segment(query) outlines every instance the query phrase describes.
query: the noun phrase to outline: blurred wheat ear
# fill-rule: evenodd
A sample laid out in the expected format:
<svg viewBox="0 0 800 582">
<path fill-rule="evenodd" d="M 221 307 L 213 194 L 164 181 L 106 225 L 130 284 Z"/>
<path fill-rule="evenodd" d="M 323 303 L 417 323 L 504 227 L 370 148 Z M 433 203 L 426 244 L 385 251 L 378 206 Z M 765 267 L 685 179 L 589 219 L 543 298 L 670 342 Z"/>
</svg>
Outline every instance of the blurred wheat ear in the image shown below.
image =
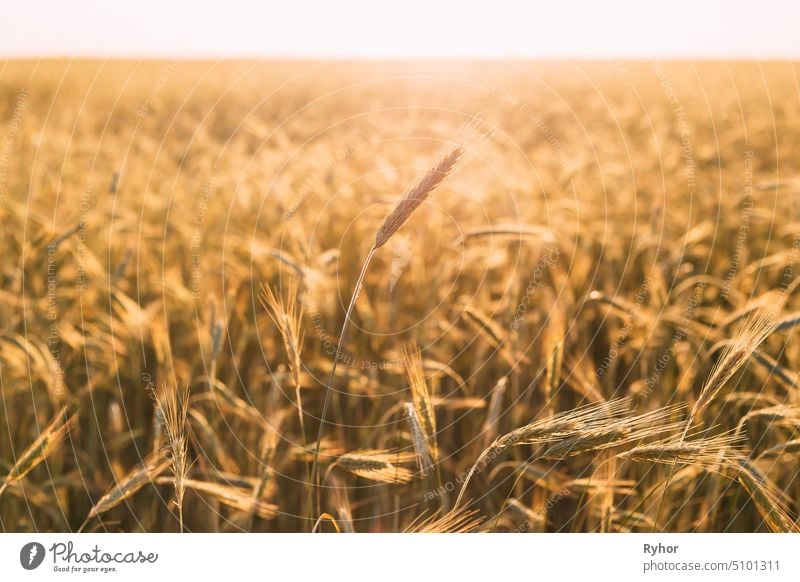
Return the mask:
<svg viewBox="0 0 800 582">
<path fill-rule="evenodd" d="M 103 495 L 92 507 L 86 519 L 78 531 L 83 531 L 90 520 L 105 512 L 109 511 L 134 495 L 147 484 L 152 483 L 171 465 L 171 461 L 158 456 L 153 456 L 134 468 Z"/>
<path fill-rule="evenodd" d="M 338 363 L 342 356 L 342 352 L 353 310 L 358 297 L 368 268 L 377 250 L 387 243 L 392 237 L 412 215 L 417 208 L 462 164 L 466 161 L 467 153 L 479 143 L 489 137 L 489 131 L 480 131 L 483 122 L 479 116 L 473 116 L 458 132 L 446 152 L 404 195 L 376 232 L 375 240 L 367 254 L 356 282 L 340 333 L 334 359 L 326 386 L 316 443 L 314 448 L 310 484 L 311 490 L 317 489 L 317 514 L 319 514 L 318 467 L 320 444 L 323 436 L 328 406 Z"/>
<path fill-rule="evenodd" d="M 9 485 L 20 480 L 60 447 L 71 429 L 76 423 L 77 415 L 68 416 L 64 407 L 40 433 L 38 437 L 24 450 L 0 485 L 0 496 Z"/>
</svg>

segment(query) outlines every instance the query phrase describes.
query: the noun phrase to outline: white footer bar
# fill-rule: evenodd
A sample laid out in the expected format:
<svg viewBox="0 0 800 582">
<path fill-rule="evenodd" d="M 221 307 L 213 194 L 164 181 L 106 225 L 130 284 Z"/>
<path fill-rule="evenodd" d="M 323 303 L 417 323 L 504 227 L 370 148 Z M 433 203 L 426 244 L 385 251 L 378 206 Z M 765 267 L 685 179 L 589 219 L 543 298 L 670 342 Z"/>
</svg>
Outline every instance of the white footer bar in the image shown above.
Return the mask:
<svg viewBox="0 0 800 582">
<path fill-rule="evenodd" d="M 318 580 L 329 582 L 438 580 L 508 581 L 513 576 L 526 580 L 577 580 L 579 576 L 622 582 L 641 580 L 764 580 L 797 582 L 800 578 L 800 535 L 750 534 L 411 534 L 357 534 L 351 535 L 311 534 L 1 534 L 0 539 L 0 580 L 102 580 L 117 581 L 168 580 L 168 576 L 186 580 L 191 576 L 202 576 L 202 580 L 277 580 Z"/>
</svg>

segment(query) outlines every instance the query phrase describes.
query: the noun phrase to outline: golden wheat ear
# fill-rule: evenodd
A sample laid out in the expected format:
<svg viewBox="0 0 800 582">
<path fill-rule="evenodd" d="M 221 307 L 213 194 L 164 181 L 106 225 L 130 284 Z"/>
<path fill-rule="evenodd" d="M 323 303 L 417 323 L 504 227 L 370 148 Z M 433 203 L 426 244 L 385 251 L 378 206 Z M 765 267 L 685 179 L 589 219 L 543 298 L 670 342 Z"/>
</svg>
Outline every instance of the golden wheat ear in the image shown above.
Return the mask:
<svg viewBox="0 0 800 582">
<path fill-rule="evenodd" d="M 480 116 L 475 115 L 459 130 L 451 145 L 439 159 L 437 163 L 432 167 L 410 188 L 406 192 L 390 214 L 384 221 L 377 231 L 374 244 L 374 250 L 382 247 L 411 216 L 414 212 L 430 195 L 436 189 L 463 164 L 479 144 L 490 137 L 491 133 L 487 131 L 481 131 L 483 122 Z"/>
<path fill-rule="evenodd" d="M 776 315 L 780 307 L 780 303 L 770 309 L 758 310 L 741 324 L 733 334 L 720 358 L 703 386 L 691 413 L 689 423 L 709 404 L 714 400 L 725 385 L 744 364 L 756 350 L 775 330 L 778 325 Z"/>
<path fill-rule="evenodd" d="M 68 416 L 65 407 L 51 420 L 49 425 L 43 429 L 39 435 L 23 452 L 18 458 L 0 486 L 0 496 L 8 486 L 20 480 L 48 457 L 61 446 L 72 428 L 76 425 L 77 415 Z"/>
<path fill-rule="evenodd" d="M 146 485 L 154 482 L 171 464 L 170 460 L 157 457 L 153 457 L 144 461 L 144 463 L 135 467 L 126 475 L 106 492 L 92 507 L 85 521 L 78 531 L 82 531 L 91 519 L 112 509 L 130 498 Z"/>
<path fill-rule="evenodd" d="M 426 379 L 422 357 L 418 347 L 413 344 L 402 350 L 402 361 L 408 377 L 414 411 L 419 422 L 422 433 L 433 454 L 435 452 L 436 424 L 434 409 L 430 392 Z"/>
<path fill-rule="evenodd" d="M 189 404 L 189 385 L 179 386 L 170 386 L 164 385 L 158 400 L 158 407 L 163 415 L 165 422 L 165 429 L 168 439 L 166 446 L 173 474 L 180 531 L 184 532 L 183 511 L 183 501 L 190 464 L 188 458 L 188 443 L 186 430 Z"/>
<path fill-rule="evenodd" d="M 277 514 L 279 509 L 276 505 L 262 501 L 254 497 L 250 491 L 242 488 L 224 484 L 185 478 L 183 486 L 198 493 L 206 494 L 222 504 L 239 512 L 246 513 L 252 512 L 264 519 L 273 519 Z M 176 485 L 174 477 L 160 477 L 156 482 L 160 484 Z"/>
<path fill-rule="evenodd" d="M 799 533 L 800 529 L 795 518 L 791 513 L 784 499 L 784 493 L 771 481 L 748 459 L 740 456 L 737 463 L 732 463 L 736 479 L 748 493 L 767 527 L 774 533 Z"/>
<path fill-rule="evenodd" d="M 342 356 L 342 351 L 346 341 L 348 326 L 368 268 L 377 250 L 386 243 L 409 218 L 413 213 L 447 177 L 451 175 L 466 158 L 466 154 L 474 151 L 476 146 L 490 136 L 490 131 L 478 131 L 483 126 L 480 116 L 473 116 L 459 131 L 446 153 L 404 196 L 376 232 L 375 240 L 362 264 L 339 335 L 339 340 L 325 388 L 316 441 L 313 454 L 310 484 L 311 492 L 317 485 L 320 443 L 322 439 L 332 387 L 338 363 Z M 468 148 L 467 141 L 474 145 Z M 321 513 L 318 506 L 316 514 Z"/>
<path fill-rule="evenodd" d="M 410 217 L 413 213 L 444 180 L 453 172 L 464 155 L 465 151 L 461 146 L 456 146 L 433 167 L 429 170 L 417 184 L 406 193 L 377 231 L 374 245 L 376 249 L 384 245 Z"/>
<path fill-rule="evenodd" d="M 714 471 L 721 465 L 739 456 L 743 440 L 733 433 L 725 433 L 717 436 L 686 439 L 681 437 L 666 439 L 637 446 L 616 455 L 621 459 L 629 459 L 633 461 L 669 464 L 678 464 L 691 465 Z"/>
<path fill-rule="evenodd" d="M 478 510 L 468 510 L 456 508 L 446 513 L 440 515 L 436 514 L 418 523 L 413 524 L 406 529 L 404 533 L 468 533 L 477 531 L 484 519 L 478 515 Z"/>
<path fill-rule="evenodd" d="M 395 484 L 407 483 L 413 479 L 413 472 L 406 468 L 399 465 L 416 461 L 416 455 L 412 453 L 406 453 L 372 449 L 363 449 L 346 453 L 336 460 L 335 465 L 353 474 L 369 480 L 386 483 Z"/>
</svg>

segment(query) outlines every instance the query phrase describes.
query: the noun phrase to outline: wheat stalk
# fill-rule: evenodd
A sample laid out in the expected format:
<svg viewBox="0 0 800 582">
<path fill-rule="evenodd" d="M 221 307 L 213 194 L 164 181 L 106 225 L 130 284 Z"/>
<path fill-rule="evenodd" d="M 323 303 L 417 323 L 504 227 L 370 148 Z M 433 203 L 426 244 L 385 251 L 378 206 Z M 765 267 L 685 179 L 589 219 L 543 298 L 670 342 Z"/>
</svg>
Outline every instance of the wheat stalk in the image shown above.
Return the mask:
<svg viewBox="0 0 800 582">
<path fill-rule="evenodd" d="M 112 487 L 93 505 L 86 519 L 78 531 L 82 531 L 91 519 L 112 509 L 131 497 L 148 483 L 153 483 L 170 465 L 170 459 L 148 459 L 142 464 L 136 467 Z"/>
<path fill-rule="evenodd" d="M 752 313 L 741 323 L 732 336 L 701 390 L 699 396 L 690 412 L 680 439 L 680 443 L 684 441 L 698 414 L 714 400 L 724 386 L 745 363 L 755 351 L 777 327 L 775 314 L 779 312 L 785 299 L 781 296 L 769 309 L 764 309 L 758 304 L 752 309 Z M 658 524 L 663 505 L 670 483 L 674 469 L 674 462 L 668 473 L 665 486 L 660 499 L 654 523 Z"/>
<path fill-rule="evenodd" d="M 180 531 L 184 532 L 183 503 L 187 478 L 190 466 L 188 459 L 188 444 L 186 434 L 189 398 L 189 390 L 188 385 L 182 388 L 177 386 L 173 388 L 164 385 L 158 401 L 158 407 L 163 415 L 165 431 L 167 435 L 167 441 L 166 446 L 174 479 L 173 480 L 175 491 Z"/>
<path fill-rule="evenodd" d="M 338 517 L 338 523 L 341 524 L 342 530 L 347 533 L 354 533 L 355 531 L 353 524 L 353 520 L 350 501 L 347 488 L 337 477 L 333 475 L 329 478 L 331 482 L 329 486 L 332 492 L 333 501 Z"/>
<path fill-rule="evenodd" d="M 667 421 L 683 407 L 675 405 L 638 415 L 630 415 L 630 398 L 623 398 L 610 401 L 590 404 L 530 423 L 498 438 L 481 453 L 466 475 L 455 504 L 457 508 L 464 497 L 468 485 L 480 464 L 491 454 L 494 458 L 509 447 L 525 445 L 549 445 L 537 458 L 559 460 L 582 453 L 603 450 L 677 429 L 679 424 Z"/>
<path fill-rule="evenodd" d="M 715 469 L 722 462 L 736 456 L 738 448 L 742 443 L 741 439 L 732 432 L 710 437 L 704 437 L 688 440 L 681 438 L 668 439 L 657 442 L 640 445 L 617 455 L 619 459 L 629 459 L 635 461 L 670 464 L 675 463 L 700 466 L 706 469 Z"/>
<path fill-rule="evenodd" d="M 301 391 L 300 375 L 302 368 L 301 354 L 304 337 L 302 330 L 303 307 L 297 300 L 298 285 L 296 279 L 291 279 L 286 294 L 286 299 L 278 295 L 269 287 L 262 285 L 262 291 L 260 299 L 281 336 L 288 358 L 294 384 L 301 438 L 303 448 L 307 447 L 304 413 Z M 306 462 L 306 479 L 311 484 L 311 470 Z M 313 498 L 309 494 L 307 503 L 310 511 Z"/>
<path fill-rule="evenodd" d="M 17 459 L 0 486 L 0 497 L 9 485 L 20 480 L 60 447 L 71 429 L 76 423 L 78 415 L 67 416 L 66 408 L 62 408 L 45 428 L 41 431 L 39 435 L 23 452 Z"/>
<path fill-rule="evenodd" d="M 441 482 L 438 465 L 438 455 L 436 441 L 436 421 L 433 403 L 427 384 L 422 358 L 418 347 L 413 344 L 404 348 L 402 352 L 402 359 L 407 376 L 412 397 L 412 402 L 405 405 L 414 444 L 415 451 L 418 457 L 421 475 L 428 476 L 436 467 L 437 481 Z"/>
<path fill-rule="evenodd" d="M 364 277 L 375 254 L 410 217 L 413 213 L 456 169 L 459 164 L 464 161 L 467 151 L 464 139 L 455 141 L 455 145 L 410 189 L 406 193 L 377 230 L 374 242 L 368 251 L 361 268 L 342 325 L 333 361 L 326 385 L 316 442 L 314 449 L 311 474 L 311 487 L 318 487 L 318 469 L 320 444 L 324 431 L 328 406 L 338 363 L 342 356 L 342 352 L 346 342 L 347 333 L 356 302 L 362 288 Z M 461 135 L 474 134 L 480 120 L 474 117 L 462 129 Z M 488 134 L 483 134 L 480 138 L 485 138 Z M 317 505 L 319 505 L 319 495 L 317 495 Z M 319 506 L 315 512 L 319 514 Z"/>
<path fill-rule="evenodd" d="M 404 407 L 408 420 L 412 438 L 415 453 L 418 459 L 419 471 L 421 476 L 426 476 L 433 470 L 434 466 L 433 454 L 427 437 L 426 436 L 419 414 L 413 403 L 407 402 Z"/>
<path fill-rule="evenodd" d="M 737 465 L 733 467 L 737 469 L 736 478 L 750 495 L 755 505 L 765 522 L 772 532 L 779 533 L 799 533 L 800 529 L 790 514 L 779 489 L 749 461 L 743 457 L 739 457 Z"/>
<path fill-rule="evenodd" d="M 686 430 L 688 431 L 694 419 L 700 412 L 704 408 L 714 400 L 724 386 L 745 363 L 748 359 L 776 328 L 778 324 L 773 313 L 780 307 L 780 303 L 769 310 L 762 310 L 742 323 L 732 337 L 702 388 L 697 400 L 689 416 Z"/>
<path fill-rule="evenodd" d="M 261 518 L 268 519 L 275 517 L 278 507 L 273 504 L 254 498 L 249 491 L 241 488 L 215 483 L 185 478 L 182 483 L 183 488 L 192 490 L 209 495 L 221 503 L 237 511 L 247 514 L 253 512 Z M 174 477 L 159 478 L 156 483 L 171 484 L 177 487 L 176 481 Z"/>
<path fill-rule="evenodd" d="M 481 526 L 483 519 L 479 517 L 477 510 L 463 510 L 455 509 L 441 515 L 435 515 L 418 523 L 410 525 L 405 531 L 407 533 L 468 533 L 473 532 Z"/>
<path fill-rule="evenodd" d="M 498 424 L 502 409 L 503 399 L 507 388 L 508 380 L 507 376 L 502 376 L 496 383 L 492 390 L 486 416 L 481 430 L 482 438 L 482 448 L 485 449 L 496 436 L 498 432 Z"/>
</svg>

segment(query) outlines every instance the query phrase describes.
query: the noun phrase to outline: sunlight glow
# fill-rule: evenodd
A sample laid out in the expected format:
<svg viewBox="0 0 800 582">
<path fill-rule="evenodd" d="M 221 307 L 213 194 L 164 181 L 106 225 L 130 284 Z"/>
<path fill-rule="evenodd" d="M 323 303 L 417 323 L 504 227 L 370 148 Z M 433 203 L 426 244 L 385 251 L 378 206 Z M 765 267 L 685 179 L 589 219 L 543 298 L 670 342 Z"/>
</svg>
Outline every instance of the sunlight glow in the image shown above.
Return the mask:
<svg viewBox="0 0 800 582">
<path fill-rule="evenodd" d="M 72 0 L 37 0 L 7 4 L 4 10 L 5 29 L 0 38 L 0 56 L 48 56 L 305 57 L 328 58 L 436 57 L 533 58 L 571 57 L 586 58 L 744 58 L 759 59 L 800 57 L 800 41 L 793 31 L 800 15 L 800 3 L 782 0 L 765 6 L 739 0 L 698 2 L 683 0 L 665 2 L 568 0 L 556 2 L 449 0 L 405 0 L 401 2 L 380 2 L 308 0 L 278 2 L 141 0 L 137 1 Z"/>
</svg>

